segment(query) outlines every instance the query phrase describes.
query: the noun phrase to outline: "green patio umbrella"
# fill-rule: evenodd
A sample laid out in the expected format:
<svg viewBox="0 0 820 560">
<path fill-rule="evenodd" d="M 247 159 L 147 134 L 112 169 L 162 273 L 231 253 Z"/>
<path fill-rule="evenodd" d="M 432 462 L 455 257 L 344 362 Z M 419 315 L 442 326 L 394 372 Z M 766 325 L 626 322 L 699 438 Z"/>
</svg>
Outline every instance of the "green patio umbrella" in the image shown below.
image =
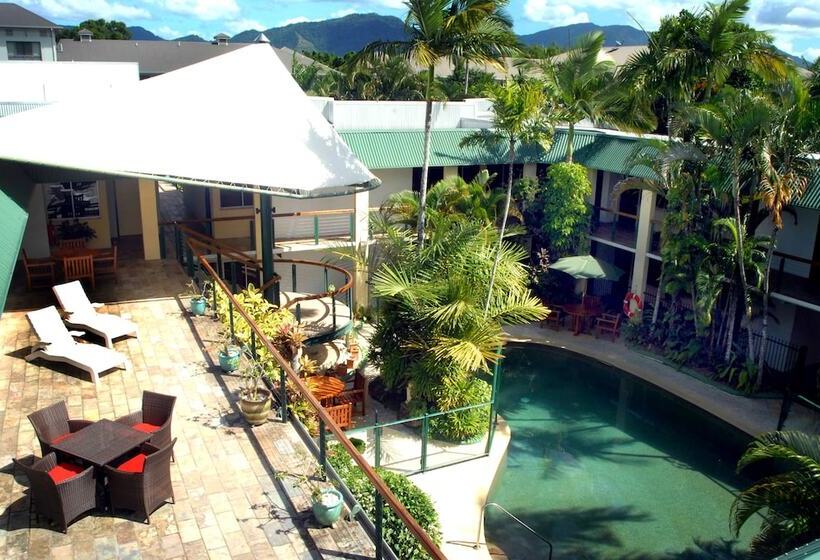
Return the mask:
<svg viewBox="0 0 820 560">
<path fill-rule="evenodd" d="M 590 255 L 580 255 L 578 256 L 564 257 L 549 266 L 550 269 L 561 271 L 577 279 L 585 279 L 583 292 L 586 296 L 587 284 L 586 279 L 604 279 L 613 281 L 617 281 L 625 273 L 622 270 L 604 261 L 598 259 Z"/>
</svg>

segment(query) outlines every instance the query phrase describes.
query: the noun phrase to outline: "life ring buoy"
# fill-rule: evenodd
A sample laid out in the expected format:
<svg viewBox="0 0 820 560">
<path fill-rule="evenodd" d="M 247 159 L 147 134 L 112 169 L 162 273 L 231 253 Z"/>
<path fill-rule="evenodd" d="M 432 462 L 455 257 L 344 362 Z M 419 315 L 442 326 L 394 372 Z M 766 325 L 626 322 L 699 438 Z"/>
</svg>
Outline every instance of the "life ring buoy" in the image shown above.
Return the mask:
<svg viewBox="0 0 820 560">
<path fill-rule="evenodd" d="M 629 292 L 625 296 L 623 303 L 623 311 L 626 316 L 631 319 L 633 317 L 640 311 L 642 310 L 642 301 L 639 295 Z"/>
</svg>

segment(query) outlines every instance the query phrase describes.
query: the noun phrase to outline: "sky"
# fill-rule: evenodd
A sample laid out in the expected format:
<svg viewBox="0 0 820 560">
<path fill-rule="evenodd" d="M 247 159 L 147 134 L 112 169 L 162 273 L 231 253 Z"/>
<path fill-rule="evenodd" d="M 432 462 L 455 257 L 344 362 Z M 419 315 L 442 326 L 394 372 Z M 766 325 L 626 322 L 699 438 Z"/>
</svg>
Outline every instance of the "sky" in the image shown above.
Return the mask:
<svg viewBox="0 0 820 560">
<path fill-rule="evenodd" d="M 140 25 L 165 38 L 174 38 L 189 34 L 210 38 L 220 32 L 233 34 L 250 29 L 262 30 L 298 22 L 340 17 L 354 12 L 363 13 L 372 12 L 403 17 L 405 11 L 401 0 L 83 0 L 15 0 L 20 4 L 60 24 L 74 24 L 89 18 L 117 19 L 132 25 Z M 509 8 L 517 34 L 525 34 L 556 26 L 589 21 L 600 25 L 615 24 L 640 25 L 648 30 L 655 29 L 663 15 L 675 13 L 684 8 L 696 8 L 701 4 L 675 0 L 510 0 Z M 811 60 L 820 56 L 820 2 L 816 0 L 753 0 L 747 22 L 755 27 L 772 33 L 779 48 Z"/>
</svg>

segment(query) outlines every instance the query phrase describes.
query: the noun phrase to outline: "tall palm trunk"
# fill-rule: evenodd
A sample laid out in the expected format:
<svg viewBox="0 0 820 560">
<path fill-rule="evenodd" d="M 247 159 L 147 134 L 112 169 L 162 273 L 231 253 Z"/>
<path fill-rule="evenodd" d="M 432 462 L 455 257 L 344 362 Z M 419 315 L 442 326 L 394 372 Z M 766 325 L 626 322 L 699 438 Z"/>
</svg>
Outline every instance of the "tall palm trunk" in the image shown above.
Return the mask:
<svg viewBox="0 0 820 560">
<path fill-rule="evenodd" d="M 755 387 L 759 389 L 762 384 L 763 372 L 765 364 L 765 355 L 767 347 L 768 311 L 769 301 L 770 281 L 771 267 L 778 230 L 778 228 L 774 227 L 771 235 L 770 242 L 767 252 L 767 256 L 763 290 L 762 321 L 761 339 L 758 362 L 758 375 Z"/>
<path fill-rule="evenodd" d="M 417 241 L 419 253 L 423 249 L 425 233 L 426 205 L 429 168 L 430 149 L 432 122 L 432 104 L 431 91 L 434 74 L 434 67 L 431 65 L 428 69 L 428 75 L 425 98 L 426 102 L 425 107 L 425 116 L 422 169 L 420 191 L 419 211 L 417 229 Z"/>
<path fill-rule="evenodd" d="M 727 363 L 731 360 L 731 356 L 734 339 L 734 335 L 736 320 L 736 314 L 737 300 L 736 289 L 731 291 L 726 320 L 727 322 L 727 326 L 724 361 Z"/>
<path fill-rule="evenodd" d="M 466 98 L 468 94 L 469 82 L 469 60 L 465 60 L 465 79 L 464 94 L 465 98 Z"/>
<path fill-rule="evenodd" d="M 733 167 L 733 186 L 735 219 L 737 230 L 737 260 L 742 291 L 743 314 L 745 319 L 748 341 L 747 360 L 754 360 L 753 354 L 753 339 L 751 319 L 752 319 L 751 304 L 749 297 L 749 292 L 745 269 L 744 232 L 743 223 L 741 217 L 740 182 L 739 162 L 736 155 Z"/>
<path fill-rule="evenodd" d="M 513 174 L 515 158 L 515 138 L 510 136 L 509 143 L 508 171 L 506 196 L 504 209 L 496 253 L 491 271 L 489 286 L 484 311 L 486 317 L 491 300 L 495 277 L 500 259 L 508 216 L 511 203 L 513 180 Z"/>
<path fill-rule="evenodd" d="M 573 163 L 574 144 L 574 140 L 575 126 L 573 122 L 568 125 L 567 140 L 567 145 L 565 161 L 568 163 Z"/>
</svg>

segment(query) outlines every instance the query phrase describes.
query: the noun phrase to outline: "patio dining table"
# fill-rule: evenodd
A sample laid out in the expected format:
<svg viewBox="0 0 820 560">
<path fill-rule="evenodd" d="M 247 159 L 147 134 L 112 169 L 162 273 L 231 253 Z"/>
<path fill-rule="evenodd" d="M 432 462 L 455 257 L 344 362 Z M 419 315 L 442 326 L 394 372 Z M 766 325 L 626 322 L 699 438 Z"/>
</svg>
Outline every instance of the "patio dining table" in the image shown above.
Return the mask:
<svg viewBox="0 0 820 560">
<path fill-rule="evenodd" d="M 139 431 L 125 425 L 106 419 L 102 419 L 78 431 L 70 437 L 52 445 L 52 448 L 67 455 L 74 457 L 100 468 L 138 447 L 150 439 L 152 434 Z"/>
<path fill-rule="evenodd" d="M 345 382 L 333 376 L 313 376 L 306 379 L 306 385 L 314 396 L 323 404 L 337 396 L 345 390 Z"/>
<path fill-rule="evenodd" d="M 592 305 L 580 303 L 575 304 L 564 304 L 562 307 L 563 311 L 568 315 L 572 317 L 573 323 L 573 334 L 576 336 L 582 333 L 584 324 L 588 318 L 599 316 L 603 312 L 603 308 L 599 305 Z"/>
<path fill-rule="evenodd" d="M 82 247 L 61 247 L 53 250 L 50 255 L 51 259 L 58 262 L 65 258 L 70 258 L 84 256 L 90 256 L 95 257 L 110 253 L 111 249 Z"/>
</svg>

